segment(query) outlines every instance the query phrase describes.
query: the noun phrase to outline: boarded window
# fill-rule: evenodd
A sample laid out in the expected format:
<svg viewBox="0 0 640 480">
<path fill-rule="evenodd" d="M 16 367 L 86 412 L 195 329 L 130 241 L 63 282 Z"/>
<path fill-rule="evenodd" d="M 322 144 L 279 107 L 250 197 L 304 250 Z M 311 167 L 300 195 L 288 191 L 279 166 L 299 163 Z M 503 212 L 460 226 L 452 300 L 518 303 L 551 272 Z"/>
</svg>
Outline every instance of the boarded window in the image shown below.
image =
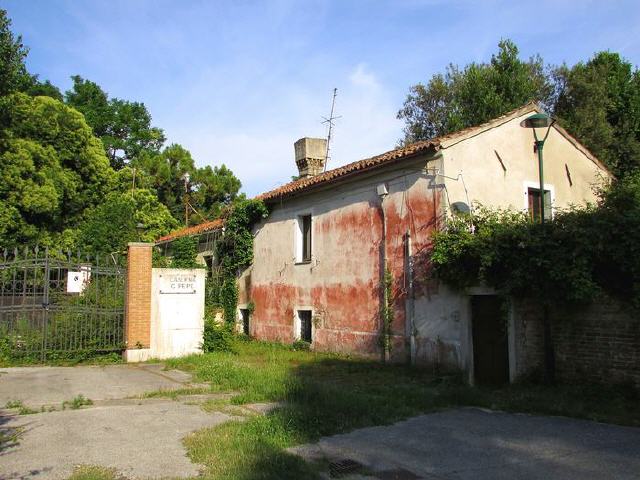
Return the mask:
<svg viewBox="0 0 640 480">
<path fill-rule="evenodd" d="M 311 261 L 312 232 L 311 215 L 304 215 L 299 218 L 300 223 L 301 243 L 301 257 L 298 261 L 307 262 Z"/>
<path fill-rule="evenodd" d="M 541 202 L 540 195 L 540 190 L 535 188 L 528 188 L 528 209 L 531 219 L 535 221 L 540 221 Z M 551 194 L 549 190 L 544 190 L 544 197 L 545 219 L 551 219 L 552 215 Z"/>
<path fill-rule="evenodd" d="M 312 314 L 311 310 L 298 310 L 298 315 L 300 322 L 300 339 L 311 344 L 312 340 Z"/>
</svg>

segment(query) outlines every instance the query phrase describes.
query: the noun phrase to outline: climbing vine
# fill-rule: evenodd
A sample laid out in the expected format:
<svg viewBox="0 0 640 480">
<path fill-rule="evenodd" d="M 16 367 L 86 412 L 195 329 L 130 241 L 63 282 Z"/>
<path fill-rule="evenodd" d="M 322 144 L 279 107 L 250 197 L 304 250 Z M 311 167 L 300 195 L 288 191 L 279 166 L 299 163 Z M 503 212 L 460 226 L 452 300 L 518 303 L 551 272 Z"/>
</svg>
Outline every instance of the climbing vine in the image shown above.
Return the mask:
<svg viewBox="0 0 640 480">
<path fill-rule="evenodd" d="M 382 330 L 380 338 L 380 343 L 384 353 L 386 354 L 391 352 L 392 347 L 391 340 L 391 330 L 394 317 L 394 310 L 392 296 L 393 277 L 388 267 L 385 267 L 384 278 L 383 276 L 382 284 L 383 302 L 380 314 L 382 325 Z"/>
<path fill-rule="evenodd" d="M 252 228 L 255 223 L 269 214 L 267 208 L 261 200 L 239 200 L 230 210 L 225 219 L 225 228 L 223 238 L 216 244 L 217 255 L 220 260 L 222 271 L 222 278 L 221 301 L 226 322 L 233 323 L 236 317 L 238 297 L 237 278 L 241 270 L 249 266 L 253 260 L 253 239 Z"/>
<path fill-rule="evenodd" d="M 507 295 L 532 298 L 546 305 L 591 301 L 601 292 L 627 300 L 640 307 L 640 199 L 640 174 L 620 181 L 600 192 L 598 204 L 589 207 L 573 208 L 557 213 L 554 218 L 543 226 L 530 220 L 524 213 L 476 208 L 473 217 L 461 216 L 451 220 L 444 231 L 435 233 L 431 261 L 438 277 L 453 287 L 464 288 L 482 283 L 495 288 Z"/>
</svg>

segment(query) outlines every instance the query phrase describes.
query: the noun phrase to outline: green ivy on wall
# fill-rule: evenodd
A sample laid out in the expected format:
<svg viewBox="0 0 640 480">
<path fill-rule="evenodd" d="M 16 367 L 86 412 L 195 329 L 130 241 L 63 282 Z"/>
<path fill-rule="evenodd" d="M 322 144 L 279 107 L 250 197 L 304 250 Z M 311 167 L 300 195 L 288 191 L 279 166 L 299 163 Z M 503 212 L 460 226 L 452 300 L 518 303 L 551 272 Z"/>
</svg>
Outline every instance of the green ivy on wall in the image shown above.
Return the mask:
<svg viewBox="0 0 640 480">
<path fill-rule="evenodd" d="M 253 237 L 252 228 L 254 224 L 268 215 L 268 209 L 261 200 L 250 199 L 238 201 L 230 210 L 225 220 L 224 234 L 221 240 L 216 245 L 217 254 L 222 268 L 223 282 L 221 294 L 225 321 L 232 324 L 236 317 L 238 298 L 237 278 L 241 270 L 251 265 L 253 258 Z"/>
<path fill-rule="evenodd" d="M 445 230 L 435 234 L 431 259 L 436 275 L 444 282 L 460 289 L 483 283 L 509 295 L 534 299 L 545 305 L 557 305 L 569 302 L 590 302 L 602 292 L 640 306 L 640 174 L 619 181 L 599 192 L 598 204 L 587 207 L 567 209 L 556 213 L 553 220 L 543 225 L 531 221 L 525 213 L 478 208 L 472 216 L 458 216 L 449 221 Z"/>
</svg>

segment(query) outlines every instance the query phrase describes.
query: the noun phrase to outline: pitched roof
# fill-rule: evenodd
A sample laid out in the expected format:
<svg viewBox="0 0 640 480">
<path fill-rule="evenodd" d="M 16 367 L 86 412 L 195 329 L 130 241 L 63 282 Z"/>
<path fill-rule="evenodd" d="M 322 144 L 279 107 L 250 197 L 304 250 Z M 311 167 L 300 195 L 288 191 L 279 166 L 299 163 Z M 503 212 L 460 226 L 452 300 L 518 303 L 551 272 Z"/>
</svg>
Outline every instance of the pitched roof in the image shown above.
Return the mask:
<svg viewBox="0 0 640 480">
<path fill-rule="evenodd" d="M 311 189 L 315 187 L 335 182 L 358 172 L 370 170 L 427 152 L 434 153 L 443 148 L 447 148 L 453 141 L 476 134 L 487 129 L 510 120 L 531 111 L 541 111 L 536 102 L 531 102 L 483 124 L 471 127 L 428 140 L 418 142 L 369 158 L 357 161 L 312 177 L 293 181 L 260 195 L 256 198 L 267 201 L 285 198 Z M 559 129 L 561 133 L 566 134 L 563 130 Z"/>
<path fill-rule="evenodd" d="M 193 226 L 180 229 L 175 231 L 156 240 L 157 243 L 161 243 L 170 241 L 180 237 L 196 235 L 221 229 L 223 226 L 223 219 L 216 219 L 215 220 L 206 222 Z"/>
<path fill-rule="evenodd" d="M 445 149 L 454 144 L 530 112 L 542 112 L 538 104 L 532 101 L 485 123 L 467 128 L 428 140 L 417 142 L 376 156 L 361 160 L 327 171 L 315 176 L 290 182 L 270 191 L 260 194 L 256 198 L 265 201 L 273 201 L 296 195 L 346 178 L 357 173 L 374 169 L 425 153 L 435 153 L 441 149 Z M 159 239 L 158 242 L 169 241 L 179 237 L 198 234 L 222 228 L 223 222 L 220 218 L 212 221 L 179 230 Z M 608 172 L 607 168 L 592 153 L 565 130 L 556 123 L 553 128 L 564 137 L 600 168 Z"/>
</svg>

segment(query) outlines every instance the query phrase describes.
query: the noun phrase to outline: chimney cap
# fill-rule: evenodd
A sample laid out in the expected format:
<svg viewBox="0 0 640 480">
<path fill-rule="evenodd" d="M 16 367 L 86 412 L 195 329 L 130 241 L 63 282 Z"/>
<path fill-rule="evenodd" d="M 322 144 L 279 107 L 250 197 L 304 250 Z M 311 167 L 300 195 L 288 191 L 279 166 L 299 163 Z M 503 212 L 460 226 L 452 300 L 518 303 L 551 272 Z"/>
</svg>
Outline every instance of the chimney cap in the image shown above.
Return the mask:
<svg viewBox="0 0 640 480">
<path fill-rule="evenodd" d="M 295 157 L 296 164 L 299 170 L 299 174 L 300 178 L 309 178 L 317 175 L 323 172 L 326 159 L 326 154 L 327 140 L 323 138 L 319 138 L 303 137 L 294 143 Z"/>
</svg>

